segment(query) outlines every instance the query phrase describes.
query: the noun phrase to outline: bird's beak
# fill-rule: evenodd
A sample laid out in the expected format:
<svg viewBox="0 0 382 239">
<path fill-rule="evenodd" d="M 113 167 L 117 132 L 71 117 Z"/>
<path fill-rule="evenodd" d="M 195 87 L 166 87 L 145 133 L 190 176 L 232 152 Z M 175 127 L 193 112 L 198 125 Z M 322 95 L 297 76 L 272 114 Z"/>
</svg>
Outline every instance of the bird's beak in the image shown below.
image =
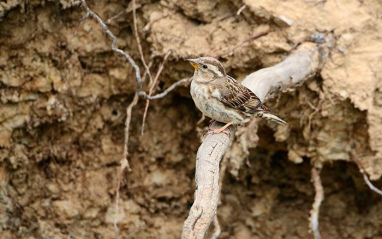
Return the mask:
<svg viewBox="0 0 382 239">
<path fill-rule="evenodd" d="M 198 70 L 198 59 L 185 59 L 197 70 Z"/>
</svg>

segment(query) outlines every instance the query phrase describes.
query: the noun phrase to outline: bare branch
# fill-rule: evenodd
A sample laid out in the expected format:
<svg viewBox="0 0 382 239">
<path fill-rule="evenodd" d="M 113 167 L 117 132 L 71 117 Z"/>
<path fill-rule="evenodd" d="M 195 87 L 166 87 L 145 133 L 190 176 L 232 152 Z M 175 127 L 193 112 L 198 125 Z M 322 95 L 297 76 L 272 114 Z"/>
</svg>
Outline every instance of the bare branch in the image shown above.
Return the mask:
<svg viewBox="0 0 382 239">
<path fill-rule="evenodd" d="M 225 56 L 233 52 L 238 48 L 247 42 L 249 42 L 250 41 L 266 35 L 270 32 L 269 30 L 267 31 L 259 32 L 255 33 L 241 41 L 233 47 L 229 49 L 224 51 L 224 52 L 219 54 L 214 57 L 219 58 Z"/>
<path fill-rule="evenodd" d="M 106 20 L 106 24 L 110 24 L 110 23 L 118 18 L 123 14 L 126 13 L 126 10 L 123 10 L 121 11 L 117 14 Z"/>
<path fill-rule="evenodd" d="M 129 132 L 129 131 L 131 119 L 132 108 L 137 104 L 138 100 L 138 92 L 136 92 L 134 96 L 133 100 L 130 104 L 126 109 L 126 116 L 124 134 L 125 134 L 124 147 L 123 156 L 122 160 L 125 159 L 127 159 L 128 153 Z M 131 171 L 129 164 L 127 162 L 127 167 L 128 171 Z"/>
<path fill-rule="evenodd" d="M 119 192 L 122 179 L 123 172 L 126 167 L 128 171 L 131 171 L 131 169 L 127 159 L 128 155 L 128 150 L 129 132 L 131 120 L 132 111 L 133 107 L 137 104 L 139 97 L 138 98 L 138 93 L 136 92 L 132 101 L 126 109 L 126 116 L 124 134 L 125 135 L 124 144 L 123 156 L 121 160 L 121 164 L 118 171 L 118 178 L 116 190 L 115 207 L 114 230 L 115 228 L 115 238 L 118 239 L 118 225 L 119 201 Z"/>
<path fill-rule="evenodd" d="M 353 155 L 351 155 L 351 159 L 357 164 L 359 171 L 363 176 L 364 180 L 370 189 L 375 192 L 382 196 L 382 190 L 381 190 L 377 188 L 371 183 L 367 174 L 364 168 L 357 158 Z"/>
<path fill-rule="evenodd" d="M 263 101 L 268 94 L 291 87 L 294 87 L 301 84 L 306 79 L 314 75 L 318 69 L 319 63 L 319 54 L 316 46 L 312 43 L 306 43 L 301 45 L 295 53 L 287 58 L 282 62 L 272 67 L 262 69 L 249 75 L 241 83 L 250 89 Z"/>
<path fill-rule="evenodd" d="M 147 71 L 148 72 L 145 68 L 145 70 L 142 77 L 143 81 L 145 80 L 147 75 L 148 75 Z M 152 66 L 153 64 L 153 61 L 150 61 L 148 65 L 148 69 L 149 71 Z M 151 81 L 150 84 L 152 83 Z"/>
<path fill-rule="evenodd" d="M 148 32 L 154 23 L 155 23 L 161 20 L 170 16 L 170 14 L 166 14 L 158 18 L 153 20 L 146 24 L 146 25 L 142 30 L 142 32 Z"/>
<path fill-rule="evenodd" d="M 124 169 L 127 167 L 128 163 L 126 165 L 126 162 L 129 162 L 125 159 L 123 160 L 121 160 L 121 164 L 118 170 L 118 176 L 116 189 L 115 206 L 115 212 L 114 223 L 115 239 L 118 239 L 119 235 L 118 222 L 119 206 L 119 202 L 120 194 L 119 194 L 121 182 L 122 182 L 122 177 Z"/>
<path fill-rule="evenodd" d="M 217 239 L 219 237 L 221 233 L 221 229 L 217 215 L 218 214 L 215 214 L 213 222 L 215 229 L 215 231 L 212 236 L 211 239 Z"/>
<path fill-rule="evenodd" d="M 135 71 L 136 76 L 136 80 L 140 89 L 142 86 L 142 82 L 139 68 L 135 62 L 129 54 L 118 48 L 116 46 L 117 39 L 115 35 L 109 30 L 107 26 L 100 17 L 89 8 L 85 0 L 82 0 L 74 4 L 79 4 L 80 2 L 87 12 L 83 19 L 86 19 L 87 17 L 91 17 L 95 19 L 101 26 L 103 30 L 112 40 L 112 50 L 120 54 L 126 58 L 133 67 Z"/>
<path fill-rule="evenodd" d="M 169 51 L 165 56 L 163 61 L 160 66 L 156 75 L 153 82 L 151 82 L 151 86 L 149 91 L 149 95 L 150 97 L 152 93 L 159 77 L 168 58 L 171 53 L 171 51 Z M 147 98 L 146 103 L 145 109 L 144 111 L 142 123 L 141 134 L 143 135 L 145 125 L 145 121 L 147 114 L 147 113 L 149 106 L 150 100 L 148 99 Z"/>
<path fill-rule="evenodd" d="M 246 10 L 244 9 L 248 6 L 244 5 L 241 7 L 240 7 L 236 14 L 238 17 L 240 15 L 243 10 Z"/>
<path fill-rule="evenodd" d="M 196 125 L 198 125 L 204 121 L 206 117 L 205 116 L 203 113 L 201 117 L 197 122 Z"/>
<path fill-rule="evenodd" d="M 133 15 L 133 19 L 134 31 L 138 47 L 142 64 L 143 64 L 147 74 L 149 76 L 150 84 L 152 84 L 152 76 L 149 68 L 145 61 L 141 44 L 138 31 L 136 16 L 136 13 L 135 0 L 132 0 Z"/>
<path fill-rule="evenodd" d="M 183 226 L 182 239 L 195 238 L 199 239 L 203 238 L 216 213 L 216 209 L 218 204 L 219 186 L 219 163 L 231 143 L 232 137 L 228 137 L 224 133 L 207 136 L 198 151 L 196 165 L 196 183 L 195 200 L 192 206 L 188 217 Z M 320 61 L 319 56 L 318 49 L 315 44 L 309 43 L 304 43 L 290 56 L 282 62 L 272 67 L 261 70 L 251 74 L 244 79 L 243 84 L 251 90 L 263 101 L 268 93 L 275 88 L 281 88 L 292 87 L 299 83 L 303 82 L 316 72 Z M 220 127 L 221 123 L 215 122 L 211 127 Z M 232 135 L 234 132 L 234 125 L 228 128 Z"/>
<path fill-rule="evenodd" d="M 139 92 L 139 95 L 147 99 L 152 100 L 159 99 L 164 97 L 170 92 L 180 85 L 184 83 L 189 82 L 193 79 L 191 78 L 185 78 L 181 80 L 180 80 L 173 84 L 169 87 L 163 92 L 153 96 L 147 95 L 146 92 L 142 91 Z"/>
<path fill-rule="evenodd" d="M 320 206 L 324 198 L 324 193 L 322 184 L 320 176 L 321 168 L 322 170 L 322 165 L 320 161 L 316 160 L 315 160 L 312 167 L 311 176 L 311 180 L 314 186 L 315 190 L 315 196 L 314 201 L 311 212 L 310 218 L 310 222 L 309 227 L 310 227 L 310 231 L 313 232 L 314 236 L 315 239 L 319 239 L 321 238 L 319 230 L 319 222 L 318 220 L 319 216 L 319 212 Z"/>
<path fill-rule="evenodd" d="M 219 168 L 220 162 L 229 146 L 233 138 L 233 127 L 227 128 L 230 132 L 229 136 L 225 134 L 213 134 L 207 135 L 206 139 L 199 148 L 196 160 L 196 183 L 197 187 L 195 193 L 195 200 L 192 206 L 188 217 L 183 226 L 182 238 L 191 238 L 202 239 L 204 236 L 216 213 L 216 209 L 219 197 Z M 212 125 L 212 129 L 224 126 L 224 124 L 216 122 Z M 213 202 L 211 203 L 205 203 L 207 202 Z"/>
<path fill-rule="evenodd" d="M 117 39 L 115 36 L 108 28 L 101 18 L 89 8 L 85 0 L 81 0 L 83 1 L 76 2 L 75 5 L 81 4 L 86 10 L 86 14 L 82 20 L 91 17 L 97 20 L 97 21 L 101 26 L 103 30 L 112 40 L 112 50 L 120 54 L 126 58 L 135 70 L 136 76 L 136 80 L 138 84 L 139 88 L 136 92 L 132 101 L 126 109 L 126 116 L 124 134 L 125 137 L 124 142 L 124 147 L 123 154 L 118 171 L 118 176 L 116 189 L 115 206 L 115 215 L 114 222 L 115 238 L 118 239 L 119 232 L 118 225 L 119 201 L 119 192 L 121 184 L 123 172 L 126 167 L 128 171 L 131 171 L 127 158 L 128 156 L 129 128 L 130 128 L 131 116 L 133 107 L 137 104 L 139 97 L 139 90 L 142 86 L 142 82 L 139 68 L 135 62 L 129 54 L 120 49 L 116 47 L 116 43 Z M 134 13 L 135 15 L 135 9 L 133 5 Z M 139 42 L 138 35 L 137 37 Z"/>
<path fill-rule="evenodd" d="M 382 196 L 382 191 L 375 187 L 370 181 L 364 170 L 363 171 L 359 171 L 363 174 L 364 179 L 366 183 L 372 191 L 376 192 L 377 193 Z"/>
</svg>

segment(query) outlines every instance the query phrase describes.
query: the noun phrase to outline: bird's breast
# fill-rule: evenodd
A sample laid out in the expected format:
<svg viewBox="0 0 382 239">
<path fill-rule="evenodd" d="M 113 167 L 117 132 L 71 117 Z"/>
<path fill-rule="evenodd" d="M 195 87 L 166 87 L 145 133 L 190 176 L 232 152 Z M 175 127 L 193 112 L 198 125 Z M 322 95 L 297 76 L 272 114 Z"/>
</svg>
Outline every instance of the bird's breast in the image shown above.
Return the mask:
<svg viewBox="0 0 382 239">
<path fill-rule="evenodd" d="M 247 120 L 243 118 L 242 114 L 236 110 L 228 107 L 218 100 L 220 97 L 220 92 L 215 88 L 207 84 L 199 83 L 192 81 L 191 85 L 190 90 L 191 95 L 198 109 L 205 115 L 220 122 L 226 123 L 233 122 L 237 124 L 242 123 Z"/>
</svg>

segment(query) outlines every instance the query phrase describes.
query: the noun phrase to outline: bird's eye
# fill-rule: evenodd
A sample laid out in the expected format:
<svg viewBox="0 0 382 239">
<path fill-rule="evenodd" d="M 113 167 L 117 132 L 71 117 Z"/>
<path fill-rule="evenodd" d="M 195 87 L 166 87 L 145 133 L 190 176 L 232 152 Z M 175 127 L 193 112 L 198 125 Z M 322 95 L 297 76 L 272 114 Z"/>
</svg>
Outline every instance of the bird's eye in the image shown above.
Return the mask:
<svg viewBox="0 0 382 239">
<path fill-rule="evenodd" d="M 206 65 L 201 66 L 205 69 L 209 68 L 206 66 L 208 65 Z"/>
</svg>

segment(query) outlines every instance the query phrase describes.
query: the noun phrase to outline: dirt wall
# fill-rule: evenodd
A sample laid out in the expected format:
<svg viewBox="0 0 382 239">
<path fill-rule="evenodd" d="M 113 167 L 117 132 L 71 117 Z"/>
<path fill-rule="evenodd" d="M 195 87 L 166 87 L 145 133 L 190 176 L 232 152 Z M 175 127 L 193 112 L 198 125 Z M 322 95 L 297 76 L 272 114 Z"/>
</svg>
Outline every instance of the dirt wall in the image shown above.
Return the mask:
<svg viewBox="0 0 382 239">
<path fill-rule="evenodd" d="M 260 0 L 188 1 L 163 0 L 158 1 L 137 1 L 137 22 L 146 62 L 151 62 L 151 71 L 155 74 L 166 53 L 171 53 L 154 91 L 159 92 L 178 80 L 192 75 L 193 69 L 182 59 L 222 53 L 254 33 L 268 31 L 267 35 L 248 42 L 229 54 L 220 58 L 230 75 L 240 80 L 253 71 L 279 63 L 301 42 L 312 41 L 318 44 L 330 44 L 330 54 L 325 58 L 321 72 L 297 89 L 281 94 L 266 104 L 291 125 L 287 130 L 265 122 L 252 122 L 238 129 L 236 139 L 227 157 L 228 162 L 218 214 L 222 230 L 221 238 L 309 238 L 308 219 L 314 193 L 310 180 L 310 160 L 324 161 L 322 174 L 325 196 L 320 215 L 321 238 L 382 238 L 382 198 L 368 189 L 350 156 L 355 154 L 372 179 L 377 180 L 382 176 L 382 14 L 382 4 L 379 0 L 277 1 Z M 0 2 L 0 238 L 113 238 L 114 234 L 115 207 L 114 203 L 117 173 L 123 150 L 125 110 L 133 97 L 136 86 L 135 74 L 130 64 L 111 50 L 111 43 L 96 21 L 90 19 L 80 20 L 86 13 L 80 6 L 73 6 L 73 1 L 10 1 Z M 129 160 L 132 171 L 125 174 L 120 193 L 119 238 L 179 238 L 184 220 L 193 201 L 195 158 L 202 134 L 208 124 L 208 119 L 197 125 L 201 115 L 194 106 L 187 86 L 181 86 L 164 98 L 151 102 L 144 134 L 140 134 L 145 101 L 141 99 L 133 111 L 129 145 Z M 89 1 L 89 7 L 105 21 L 120 13 L 119 17 L 110 21 L 109 28 L 118 38 L 117 44 L 135 59 L 143 71 L 133 27 L 132 4 L 128 1 Z M 148 91 L 148 85 L 146 81 L 143 88 Z M 380 180 L 375 182 L 376 186 L 382 185 Z"/>
</svg>

